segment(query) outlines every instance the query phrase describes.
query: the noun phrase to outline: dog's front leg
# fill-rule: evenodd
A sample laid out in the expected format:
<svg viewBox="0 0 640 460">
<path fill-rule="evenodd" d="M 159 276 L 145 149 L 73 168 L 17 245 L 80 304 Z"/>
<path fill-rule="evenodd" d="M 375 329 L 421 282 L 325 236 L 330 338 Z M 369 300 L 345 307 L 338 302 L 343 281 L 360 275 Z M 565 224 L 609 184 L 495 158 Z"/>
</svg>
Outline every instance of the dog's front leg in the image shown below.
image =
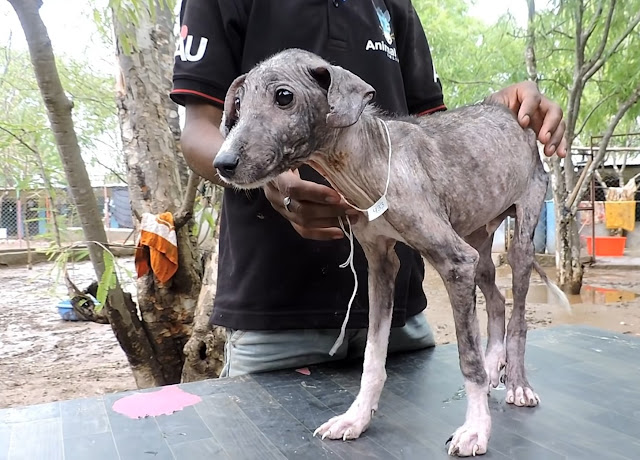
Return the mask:
<svg viewBox="0 0 640 460">
<path fill-rule="evenodd" d="M 314 434 L 321 434 L 322 438 L 341 439 L 356 439 L 367 429 L 376 410 L 386 377 L 385 367 L 392 316 L 395 280 L 400 265 L 394 249 L 395 240 L 379 237 L 371 242 L 359 240 L 368 260 L 369 325 L 364 357 L 360 391 L 350 408 L 344 414 L 334 417 L 317 429 Z"/>
<path fill-rule="evenodd" d="M 457 429 L 450 439 L 449 455 L 468 456 L 486 453 L 491 429 L 491 421 L 487 398 L 488 378 L 485 367 L 478 321 L 476 313 L 475 274 L 479 257 L 478 252 L 452 232 L 448 234 L 442 232 L 432 246 L 425 251 L 425 255 L 441 276 L 447 289 L 453 310 L 459 354 L 460 366 L 463 375 L 467 398 L 467 411 L 464 425 Z"/>
</svg>

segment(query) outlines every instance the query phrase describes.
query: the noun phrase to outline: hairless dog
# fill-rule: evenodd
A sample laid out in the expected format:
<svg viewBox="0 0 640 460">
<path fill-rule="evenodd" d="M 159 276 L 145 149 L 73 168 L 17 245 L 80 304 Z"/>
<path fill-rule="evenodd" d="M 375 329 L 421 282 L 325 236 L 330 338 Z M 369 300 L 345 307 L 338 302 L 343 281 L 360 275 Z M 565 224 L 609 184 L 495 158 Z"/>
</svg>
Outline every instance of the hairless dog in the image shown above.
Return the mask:
<svg viewBox="0 0 640 460">
<path fill-rule="evenodd" d="M 386 377 L 385 366 L 393 307 L 394 281 L 400 264 L 393 247 L 398 240 L 418 250 L 444 280 L 454 315 L 460 363 L 467 396 L 466 420 L 450 437 L 449 455 L 467 456 L 486 453 L 491 427 L 487 393 L 499 384 L 503 367 L 507 390 L 505 400 L 518 406 L 537 406 L 539 399 L 526 378 L 524 362 L 526 334 L 525 300 L 533 267 L 563 303 L 568 301 L 535 262 L 532 239 L 549 181 L 539 156 L 534 132 L 521 127 L 509 109 L 498 104 L 482 103 L 418 118 L 386 116 L 371 103 L 376 90 L 352 73 L 303 50 L 288 49 L 269 58 L 232 82 L 226 97 L 221 129 L 225 139 L 213 163 L 222 178 L 236 187 L 247 189 L 261 187 L 283 172 L 306 163 L 317 169 L 350 204 L 361 209 L 378 208 L 354 224 L 353 232 L 365 252 L 369 269 L 369 324 L 360 390 L 350 409 L 319 427 L 315 432 L 332 439 L 356 439 L 368 427 L 376 410 Z M 505 300 L 495 284 L 495 267 L 490 256 L 494 231 L 508 215 L 516 218 L 514 240 L 507 257 L 513 271 L 513 311 L 505 332 Z M 488 320 L 488 344 L 484 354 L 476 312 L 476 285 L 486 297 Z"/>
</svg>

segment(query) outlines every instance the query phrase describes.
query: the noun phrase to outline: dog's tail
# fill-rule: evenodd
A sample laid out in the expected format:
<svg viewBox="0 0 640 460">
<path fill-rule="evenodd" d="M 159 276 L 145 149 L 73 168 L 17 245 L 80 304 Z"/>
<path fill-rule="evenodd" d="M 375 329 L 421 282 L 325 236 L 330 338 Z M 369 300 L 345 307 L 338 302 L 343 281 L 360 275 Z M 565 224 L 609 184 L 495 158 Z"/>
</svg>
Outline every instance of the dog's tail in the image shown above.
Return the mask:
<svg viewBox="0 0 640 460">
<path fill-rule="evenodd" d="M 550 280 L 545 272 L 534 257 L 533 267 L 557 300 L 559 304 L 563 307 L 563 309 L 571 314 L 572 308 L 568 298 L 564 292 L 554 283 Z"/>
</svg>

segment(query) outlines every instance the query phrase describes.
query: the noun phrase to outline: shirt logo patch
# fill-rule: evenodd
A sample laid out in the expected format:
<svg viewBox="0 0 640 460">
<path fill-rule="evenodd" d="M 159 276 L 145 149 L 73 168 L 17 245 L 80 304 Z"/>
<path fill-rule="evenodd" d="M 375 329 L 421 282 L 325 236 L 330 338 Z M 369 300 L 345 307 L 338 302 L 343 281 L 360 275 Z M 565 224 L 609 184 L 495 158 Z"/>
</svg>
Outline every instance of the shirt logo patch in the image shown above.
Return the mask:
<svg viewBox="0 0 640 460">
<path fill-rule="evenodd" d="M 375 5 L 372 0 L 372 4 L 373 4 L 384 40 L 376 40 L 368 39 L 365 47 L 366 51 L 380 51 L 385 52 L 388 58 L 398 62 L 397 51 L 394 45 L 394 34 L 391 25 L 391 17 L 389 11 L 381 8 Z"/>
<path fill-rule="evenodd" d="M 391 29 L 391 22 L 390 13 L 387 11 L 382 12 L 382 9 L 376 6 L 375 8 L 383 35 L 389 46 L 393 44 L 394 36 Z"/>
<path fill-rule="evenodd" d="M 188 34 L 188 26 L 182 25 L 180 32 L 180 38 L 178 42 L 176 51 L 174 56 L 179 56 L 182 61 L 195 62 L 199 61 L 204 57 L 208 43 L 208 39 L 205 37 L 199 37 L 199 43 L 197 49 L 194 54 L 193 48 L 194 36 Z"/>
</svg>

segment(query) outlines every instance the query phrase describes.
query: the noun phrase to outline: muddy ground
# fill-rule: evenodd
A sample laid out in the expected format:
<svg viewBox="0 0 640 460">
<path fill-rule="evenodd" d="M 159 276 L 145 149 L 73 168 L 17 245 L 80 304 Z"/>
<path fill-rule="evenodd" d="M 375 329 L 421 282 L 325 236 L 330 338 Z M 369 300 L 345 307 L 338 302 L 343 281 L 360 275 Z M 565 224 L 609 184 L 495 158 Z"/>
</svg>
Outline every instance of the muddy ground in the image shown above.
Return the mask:
<svg viewBox="0 0 640 460">
<path fill-rule="evenodd" d="M 51 264 L 40 264 L 29 270 L 25 268 L 0 268 L 0 377 L 0 408 L 91 396 L 136 388 L 123 353 L 116 342 L 109 325 L 81 322 L 62 322 L 55 307 L 65 290 L 63 284 L 57 280 Z M 559 324 L 585 324 L 627 334 L 640 335 L 640 285 L 636 272 L 627 270 L 600 270 L 590 269 L 587 273 L 582 294 L 571 298 L 574 312 L 570 315 L 549 302 L 546 291 L 536 274 L 532 278 L 527 315 L 530 329 Z M 440 344 L 456 341 L 451 311 L 442 283 L 434 271 L 428 268 L 425 287 L 429 300 L 428 317 Z M 91 277 L 91 266 L 87 263 L 75 264 L 72 276 L 79 286 L 87 286 Z M 509 300 L 511 273 L 509 267 L 499 267 L 498 272 L 498 285 Z M 478 307 L 482 330 L 486 330 L 486 315 L 483 296 L 478 295 Z M 122 265 L 133 271 L 133 259 L 127 258 L 120 261 Z"/>
</svg>

